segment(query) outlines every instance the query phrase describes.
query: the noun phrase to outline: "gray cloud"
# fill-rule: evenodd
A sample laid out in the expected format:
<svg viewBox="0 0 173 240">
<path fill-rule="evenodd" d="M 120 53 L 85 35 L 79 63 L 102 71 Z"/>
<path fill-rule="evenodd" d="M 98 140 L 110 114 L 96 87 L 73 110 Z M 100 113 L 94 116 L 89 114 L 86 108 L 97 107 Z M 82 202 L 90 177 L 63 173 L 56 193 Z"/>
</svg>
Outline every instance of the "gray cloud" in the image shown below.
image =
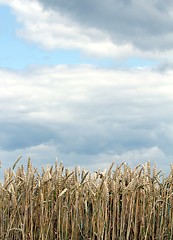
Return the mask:
<svg viewBox="0 0 173 240">
<path fill-rule="evenodd" d="M 172 26 L 173 17 L 170 9 L 172 9 L 173 5 L 172 1 L 169 0 L 165 2 L 159 0 L 155 1 L 153 0 L 146 3 L 145 1 L 128 0 L 126 1 L 113 0 L 107 1 L 106 0 L 100 1 L 85 1 L 75 0 L 71 1 L 59 0 L 52 0 L 48 1 L 44 0 L 39 0 L 46 8 L 50 8 L 54 10 L 60 11 L 68 15 L 73 19 L 78 22 L 85 27 L 92 27 L 97 28 L 102 31 L 107 33 L 116 44 L 132 43 L 136 47 L 143 50 L 148 51 L 152 50 L 153 51 L 157 50 L 159 51 L 171 49 L 173 48 L 173 24 Z"/>
<path fill-rule="evenodd" d="M 173 69 L 173 63 L 171 60 L 170 62 L 166 61 L 161 63 L 156 67 L 156 69 L 157 71 L 164 72 L 172 71 Z"/>
<path fill-rule="evenodd" d="M 50 131 L 48 125 L 47 127 L 41 126 L 41 122 L 40 124 L 32 124 L 25 122 L 20 122 L 20 119 L 19 122 L 7 122 L 9 123 L 4 122 L 0 122 L 0 143 L 1 149 L 11 151 L 18 149 L 22 149 L 49 142 L 54 136 L 54 132 Z"/>
</svg>

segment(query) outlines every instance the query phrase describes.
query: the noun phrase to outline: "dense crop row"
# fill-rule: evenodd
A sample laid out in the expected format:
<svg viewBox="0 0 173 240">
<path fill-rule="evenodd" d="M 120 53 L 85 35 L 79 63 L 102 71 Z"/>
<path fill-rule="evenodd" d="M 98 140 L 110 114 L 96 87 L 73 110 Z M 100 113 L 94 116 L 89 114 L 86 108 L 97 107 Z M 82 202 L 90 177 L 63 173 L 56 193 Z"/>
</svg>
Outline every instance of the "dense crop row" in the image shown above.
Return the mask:
<svg viewBox="0 0 173 240">
<path fill-rule="evenodd" d="M 26 174 L 22 165 L 14 172 L 16 166 L 6 171 L 4 177 L 4 182 L 0 184 L 0 239 L 7 240 L 15 239 L 30 240 L 52 240 L 56 239 L 67 240 L 98 239 L 109 240 L 123 240 L 127 239 L 131 240 L 148 239 L 173 240 L 173 171 L 172 167 L 169 176 L 165 178 L 162 172 L 157 173 L 155 165 L 151 172 L 149 162 L 132 170 L 128 165 L 124 163 L 116 167 L 111 166 L 109 170 L 104 172 L 99 171 L 92 174 L 84 170 L 80 171 L 77 167 L 72 171 L 65 169 L 61 163 L 43 170 L 41 174 L 34 168 L 29 159 Z"/>
</svg>

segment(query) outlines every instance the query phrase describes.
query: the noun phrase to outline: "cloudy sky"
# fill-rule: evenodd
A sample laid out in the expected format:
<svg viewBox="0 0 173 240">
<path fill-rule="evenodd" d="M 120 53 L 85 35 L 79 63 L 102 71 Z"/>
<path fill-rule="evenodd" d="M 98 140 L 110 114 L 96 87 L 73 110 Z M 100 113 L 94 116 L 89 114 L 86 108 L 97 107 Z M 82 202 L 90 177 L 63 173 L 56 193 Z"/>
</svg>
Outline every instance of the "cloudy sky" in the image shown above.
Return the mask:
<svg viewBox="0 0 173 240">
<path fill-rule="evenodd" d="M 141 0 L 90 0 L 86 1 L 76 0 L 0 0 L 0 157 L 2 164 L 1 174 L 4 169 L 12 165 L 18 157 L 22 155 L 21 163 L 25 163 L 30 156 L 35 167 L 48 164 L 54 164 L 56 157 L 67 167 L 72 167 L 76 165 L 92 170 L 107 168 L 114 160 L 116 165 L 125 161 L 132 167 L 140 163 L 142 164 L 147 161 L 156 162 L 159 169 L 168 170 L 173 158 L 173 63 L 173 1 L 152 0 L 148 2 Z"/>
</svg>

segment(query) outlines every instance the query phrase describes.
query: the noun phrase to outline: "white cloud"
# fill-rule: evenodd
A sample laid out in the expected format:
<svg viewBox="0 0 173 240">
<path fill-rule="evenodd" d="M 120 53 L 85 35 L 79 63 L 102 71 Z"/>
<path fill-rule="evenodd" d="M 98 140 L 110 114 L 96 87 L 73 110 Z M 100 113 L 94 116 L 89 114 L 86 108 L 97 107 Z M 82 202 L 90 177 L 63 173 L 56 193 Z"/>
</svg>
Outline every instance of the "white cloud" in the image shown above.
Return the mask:
<svg viewBox="0 0 173 240">
<path fill-rule="evenodd" d="M 18 20 L 23 26 L 18 32 L 19 36 L 27 40 L 38 44 L 44 48 L 49 50 L 56 49 L 78 49 L 88 54 L 94 55 L 98 57 L 123 57 L 128 55 L 133 52 L 133 48 L 130 44 L 126 44 L 121 46 L 116 45 L 109 39 L 107 35 L 96 29 L 88 28 L 83 29 L 78 23 L 73 21 L 66 16 L 59 12 L 55 12 L 51 10 L 47 11 L 36 1 L 20 0 L 1 1 L 9 5 L 13 10 Z"/>
<path fill-rule="evenodd" d="M 76 49 L 81 51 L 86 54 L 97 57 L 110 57 L 116 59 L 121 59 L 131 57 L 139 57 L 153 59 L 158 59 L 163 60 L 163 58 L 170 61 L 172 56 L 173 51 L 169 49 L 164 51 L 143 51 L 135 48 L 130 41 L 125 43 L 113 41 L 112 40 L 109 35 L 102 31 L 97 28 L 85 27 L 78 22 L 73 20 L 68 16 L 59 11 L 54 11 L 49 9 L 45 10 L 41 4 L 36 1 L 30 0 L 9 0 L 5 1 L 1 1 L 1 3 L 8 4 L 13 10 L 16 16 L 18 21 L 23 25 L 18 31 L 18 35 L 26 40 L 37 44 L 43 48 L 48 50 L 59 49 Z"/>
<path fill-rule="evenodd" d="M 156 43 L 156 35 L 152 34 L 148 37 L 146 32 L 146 38 L 139 37 L 142 28 L 135 25 L 135 29 L 137 28 L 141 29 L 135 38 L 140 40 L 153 47 L 150 48 L 138 48 L 132 41 L 116 40 L 116 36 L 113 38 L 109 33 L 98 27 L 99 28 L 83 25 L 82 21 L 76 21 L 69 16 L 66 12 L 61 11 L 56 8 L 56 11 L 52 10 L 49 8 L 45 9 L 38 1 L 28 0 L 1 0 L 0 3 L 7 4 L 12 8 L 18 20 L 22 25 L 18 31 L 18 35 L 27 41 L 35 43 L 41 47 L 48 50 L 61 49 L 77 49 L 88 55 L 96 57 L 110 57 L 116 60 L 121 60 L 132 57 L 135 58 L 148 59 L 161 62 L 162 63 L 172 62 L 172 58 L 173 52 L 172 48 L 168 48 L 164 47 L 156 48 L 154 46 Z M 163 43 L 159 43 L 160 45 L 167 44 L 172 38 L 172 32 L 168 32 L 164 37 Z M 148 8 L 147 12 L 151 15 L 152 9 L 155 13 L 155 22 L 158 19 L 159 23 L 162 18 L 153 8 Z M 160 42 L 161 37 L 157 37 L 158 41 Z M 129 22 L 129 26 L 131 26 L 132 22 Z M 128 35 L 128 30 L 127 32 L 123 34 Z M 142 23 L 145 22 L 140 19 Z M 137 13 L 136 17 L 139 17 Z M 112 23 L 109 23 L 112 27 Z M 168 20 L 164 20 L 164 22 Z M 134 38 L 133 34 L 132 38 Z"/>
<path fill-rule="evenodd" d="M 100 166 L 108 165 L 113 159 L 119 161 L 127 161 L 130 165 L 139 161 L 149 160 L 156 161 L 161 168 L 167 166 L 163 159 L 170 159 L 173 154 L 172 147 L 173 139 L 171 134 L 173 130 L 173 117 L 172 110 L 173 100 L 172 93 L 173 85 L 172 78 L 173 73 L 169 72 L 161 73 L 152 71 L 148 69 L 128 71 L 109 70 L 96 68 L 89 66 L 79 66 L 74 68 L 62 65 L 50 68 L 31 68 L 24 72 L 10 72 L 6 70 L 0 70 L 0 133 L 1 159 L 6 161 L 10 165 L 12 164 L 7 159 L 13 159 L 24 153 L 24 157 L 30 155 L 33 160 L 39 163 L 39 157 L 43 164 L 50 159 L 54 161 L 57 155 L 63 160 L 64 164 L 70 166 L 78 164 L 85 166 L 90 166 L 95 169 Z"/>
</svg>

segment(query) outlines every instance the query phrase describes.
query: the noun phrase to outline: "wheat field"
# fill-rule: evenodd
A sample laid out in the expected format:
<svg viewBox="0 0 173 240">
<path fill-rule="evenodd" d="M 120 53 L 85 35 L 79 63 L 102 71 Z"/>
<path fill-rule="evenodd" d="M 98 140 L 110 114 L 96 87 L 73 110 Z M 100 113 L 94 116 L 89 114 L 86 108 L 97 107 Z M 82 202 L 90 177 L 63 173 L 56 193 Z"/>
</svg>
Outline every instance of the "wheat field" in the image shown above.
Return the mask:
<svg viewBox="0 0 173 240">
<path fill-rule="evenodd" d="M 99 171 L 93 173 L 82 170 L 77 167 L 72 170 L 67 169 L 61 164 L 56 162 L 54 166 L 43 168 L 41 173 L 34 168 L 29 158 L 26 172 L 22 165 L 17 168 L 18 159 L 12 168 L 5 171 L 3 183 L 0 183 L 0 240 L 52 240 L 56 239 L 63 240 L 127 240 L 155 240 L 153 239 L 166 240 L 173 240 L 173 168 L 171 165 L 169 174 L 166 178 L 162 171 L 157 172 L 155 164 L 152 170 L 149 162 L 143 165 L 139 165 L 133 170 L 125 163 L 115 167 L 113 163 L 108 170 L 103 172 Z"/>
</svg>

